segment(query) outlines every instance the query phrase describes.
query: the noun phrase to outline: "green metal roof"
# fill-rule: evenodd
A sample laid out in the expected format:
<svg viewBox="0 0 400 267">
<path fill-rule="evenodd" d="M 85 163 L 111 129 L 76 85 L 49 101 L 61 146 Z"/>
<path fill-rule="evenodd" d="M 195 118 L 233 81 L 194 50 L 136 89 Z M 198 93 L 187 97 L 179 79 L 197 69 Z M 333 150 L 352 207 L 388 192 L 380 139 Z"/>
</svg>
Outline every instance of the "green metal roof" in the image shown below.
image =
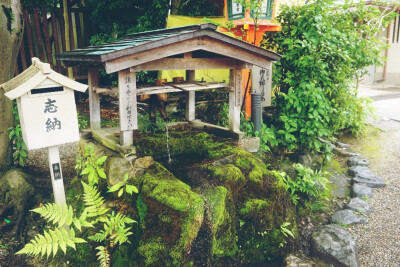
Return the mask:
<svg viewBox="0 0 400 267">
<path fill-rule="evenodd" d="M 217 26 L 210 23 L 206 23 L 204 24 L 200 24 L 181 27 L 157 30 L 138 33 L 128 35 L 123 39 L 117 41 L 89 47 L 81 49 L 77 49 L 59 54 L 56 55 L 56 59 L 59 60 L 69 62 L 77 62 L 90 64 L 97 63 L 103 63 L 118 58 L 170 44 L 186 40 L 202 36 L 208 36 L 251 51 L 271 60 L 279 60 L 280 56 L 277 54 L 268 50 L 258 47 L 216 31 Z"/>
</svg>

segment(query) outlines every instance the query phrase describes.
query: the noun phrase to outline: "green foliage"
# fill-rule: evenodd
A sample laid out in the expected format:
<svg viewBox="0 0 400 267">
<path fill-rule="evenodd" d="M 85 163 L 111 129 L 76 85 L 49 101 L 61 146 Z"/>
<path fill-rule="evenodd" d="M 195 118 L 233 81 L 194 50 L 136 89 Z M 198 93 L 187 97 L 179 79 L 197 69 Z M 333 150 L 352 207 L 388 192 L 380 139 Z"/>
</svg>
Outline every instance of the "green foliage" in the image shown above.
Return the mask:
<svg viewBox="0 0 400 267">
<path fill-rule="evenodd" d="M 242 113 L 241 120 L 240 129 L 241 131 L 246 133 L 247 136 L 255 136 L 260 138 L 260 150 L 264 152 L 268 152 L 272 150 L 270 148 L 278 145 L 278 141 L 276 135 L 276 130 L 274 125 L 271 125 L 271 127 L 269 127 L 264 123 L 262 121 L 260 131 L 254 131 L 254 126 L 249 117 L 249 121 L 248 119 L 247 121 Z"/>
<path fill-rule="evenodd" d="M 84 187 L 84 192 L 83 199 L 86 207 L 85 210 L 87 213 L 87 217 L 93 218 L 94 217 L 98 217 L 104 215 L 108 210 L 109 209 L 104 207 L 104 199 L 100 194 L 95 186 L 91 186 L 87 184 L 82 181 L 83 189 Z"/>
<path fill-rule="evenodd" d="M 69 232 L 69 235 L 65 228 L 55 228 L 54 230 L 44 231 L 44 235 L 39 234 L 33 239 L 21 250 L 15 254 L 29 254 L 29 255 L 42 257 L 47 254 L 47 258 L 52 254 L 55 256 L 59 248 L 66 254 L 67 245 L 68 246 L 76 249 L 75 243 L 82 243 L 87 242 L 80 238 L 75 237 L 75 233 L 72 227 Z"/>
<path fill-rule="evenodd" d="M 296 149 L 309 149 L 313 151 L 324 151 L 327 147 L 317 138 L 328 138 L 344 128 L 349 128 L 355 133 L 360 132 L 363 128 L 366 116 L 366 110 L 365 101 L 357 98 L 357 86 L 354 81 L 358 82 L 365 72 L 365 67 L 372 65 L 379 65 L 384 61 L 380 53 L 386 47 L 385 40 L 376 38 L 377 33 L 393 19 L 393 7 L 379 9 L 381 5 L 366 5 L 362 3 L 355 3 L 335 4 L 334 9 L 329 1 L 318 0 L 306 5 L 284 5 L 277 19 L 282 26 L 282 31 L 266 34 L 263 43 L 264 47 L 274 50 L 283 56 L 274 66 L 275 102 L 279 113 L 275 121 L 277 139 L 280 145 L 286 148 L 290 151 Z"/>
<path fill-rule="evenodd" d="M 16 103 L 14 102 L 13 112 L 14 118 L 14 127 L 11 127 L 6 130 L 10 131 L 9 135 L 9 139 L 13 142 L 12 143 L 14 166 L 19 166 L 24 167 L 28 160 L 29 161 L 27 146 L 23 140 L 21 127 L 19 118 L 18 109 Z"/>
<path fill-rule="evenodd" d="M 84 129 L 88 126 L 88 122 L 84 117 L 83 115 L 79 114 L 79 111 L 77 114 L 78 119 L 78 123 L 79 129 Z"/>
<path fill-rule="evenodd" d="M 138 189 L 133 185 L 129 185 L 128 182 L 129 178 L 130 178 L 128 173 L 127 172 L 124 176 L 124 181 L 122 181 L 116 184 L 109 188 L 108 192 L 113 192 L 118 191 L 118 197 L 122 196 L 122 195 L 124 191 L 129 194 L 132 195 L 133 191 L 134 193 L 138 193 Z"/>
<path fill-rule="evenodd" d="M 96 250 L 98 250 L 97 254 L 96 255 L 98 256 L 98 260 L 100 264 L 101 267 L 106 267 L 110 266 L 110 255 L 106 247 L 102 246 L 98 246 L 97 248 L 96 246 Z"/>
<path fill-rule="evenodd" d="M 93 145 L 87 145 L 89 146 L 85 146 L 85 154 L 83 155 L 83 159 L 79 160 L 77 160 L 77 164 L 74 169 L 78 169 L 78 168 L 82 170 L 80 174 L 81 176 L 86 175 L 88 179 L 89 185 L 94 185 L 99 183 L 99 177 L 106 179 L 106 175 L 103 168 L 101 167 L 104 163 L 107 158 L 107 156 L 98 157 L 94 151 L 94 149 Z"/>
<path fill-rule="evenodd" d="M 291 179 L 285 172 L 272 171 L 278 181 L 278 185 L 282 187 L 290 193 L 290 197 L 293 203 L 293 204 L 297 205 L 300 199 L 304 199 L 311 198 L 315 200 L 320 199 L 323 195 L 322 193 L 326 190 L 326 186 L 329 182 L 325 175 L 329 174 L 325 172 L 315 171 L 311 170 L 311 169 L 300 164 L 294 164 L 293 167 L 297 172 L 297 176 L 296 179 Z"/>
<path fill-rule="evenodd" d="M 113 247 L 118 244 L 120 245 L 126 242 L 129 243 L 128 236 L 132 235 L 131 228 L 126 225 L 136 222 L 125 215 L 119 213 L 115 215 L 114 211 L 105 217 L 100 217 L 99 220 L 103 223 L 104 229 L 94 235 L 88 237 L 88 239 L 93 240 L 99 242 L 106 240 L 110 240 L 110 246 Z"/>
<path fill-rule="evenodd" d="M 65 205 L 62 207 L 58 204 L 47 204 L 31 211 L 38 213 L 48 222 L 52 224 L 57 224 L 58 228 L 45 230 L 43 235 L 39 234 L 33 239 L 21 250 L 16 254 L 27 254 L 38 257 L 49 256 L 55 256 L 59 248 L 66 254 L 67 246 L 76 249 L 75 244 L 87 242 L 83 239 L 75 236 L 75 231 L 72 226 L 81 231 L 83 227 L 96 229 L 94 225 L 98 222 L 103 223 L 103 228 L 92 235 L 88 236 L 88 239 L 98 242 L 107 243 L 109 246 L 96 246 L 98 259 L 101 266 L 110 266 L 110 256 L 109 249 L 126 242 L 129 243 L 128 237 L 134 233 L 128 225 L 136 222 L 125 215 L 113 212 L 106 215 L 108 208 L 104 208 L 104 200 L 98 191 L 97 187 L 82 182 L 84 193 L 83 199 L 85 207 L 79 218 L 75 217 L 72 206 Z M 91 223 L 86 220 L 88 218 L 95 218 Z M 65 229 L 69 225 L 69 232 Z M 82 232 L 82 234 L 87 234 L 87 232 Z"/>
<path fill-rule="evenodd" d="M 70 226 L 73 221 L 74 217 L 73 216 L 73 211 L 71 206 L 64 205 L 62 208 L 61 205 L 53 203 L 49 203 L 41 207 L 31 210 L 32 211 L 37 213 L 41 215 L 47 221 L 53 224 L 58 224 L 58 227 L 60 227 L 64 225 L 64 224 Z"/>
<path fill-rule="evenodd" d="M 138 113 L 138 130 L 141 132 L 146 133 L 150 132 L 154 133 L 158 131 L 164 131 L 165 129 L 165 122 L 162 118 L 160 114 L 157 112 L 156 120 L 155 122 L 151 120 L 150 119 L 148 115 L 143 115 L 142 113 Z"/>
</svg>

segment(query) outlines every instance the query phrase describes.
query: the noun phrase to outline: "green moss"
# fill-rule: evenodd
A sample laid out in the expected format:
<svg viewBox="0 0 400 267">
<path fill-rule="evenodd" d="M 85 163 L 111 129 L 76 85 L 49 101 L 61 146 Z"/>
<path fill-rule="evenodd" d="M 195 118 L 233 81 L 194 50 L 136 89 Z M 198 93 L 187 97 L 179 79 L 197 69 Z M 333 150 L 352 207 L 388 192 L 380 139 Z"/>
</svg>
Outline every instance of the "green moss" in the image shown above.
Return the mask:
<svg viewBox="0 0 400 267">
<path fill-rule="evenodd" d="M 168 253 L 169 246 L 162 241 L 161 237 L 153 237 L 153 238 L 144 242 L 141 241 L 138 248 L 138 253 L 143 257 L 145 266 L 158 266 L 158 264 L 162 262 L 161 259 L 163 259 L 163 264 L 167 266 L 171 265 L 171 261 L 169 260 Z"/>
<path fill-rule="evenodd" d="M 142 196 L 145 201 L 151 201 L 152 205 L 157 204 L 157 208 L 165 211 L 164 215 L 157 214 L 153 215 L 157 218 L 157 226 L 152 225 L 153 229 L 157 227 L 158 233 L 153 233 L 147 229 L 147 235 L 150 241 L 140 240 L 139 252 L 146 260 L 146 264 L 153 264 L 156 262 L 164 264 L 165 259 L 164 256 L 174 265 L 180 265 L 184 260 L 184 256 L 197 235 L 203 220 L 204 212 L 204 201 L 200 196 L 192 191 L 190 187 L 177 179 L 167 170 L 156 162 L 147 172 L 143 177 L 141 191 Z M 178 236 L 172 239 L 172 243 L 161 243 L 156 239 L 157 235 L 170 236 Z M 157 258 L 156 250 L 148 247 L 148 242 L 155 243 L 159 250 L 164 249 L 166 252 L 161 253 Z M 174 214 L 178 218 L 169 217 L 169 213 Z M 152 209 L 147 204 L 148 212 Z M 173 234 L 166 231 L 175 231 Z M 145 225 L 149 216 L 147 214 Z M 154 220 L 147 223 L 154 223 Z M 168 255 L 163 254 L 168 253 Z"/>
<path fill-rule="evenodd" d="M 245 178 L 240 169 L 235 166 L 232 164 L 226 164 L 228 165 L 212 166 L 206 166 L 205 168 L 210 172 L 210 176 L 214 178 L 216 178 L 221 182 L 227 182 L 240 183 L 245 181 Z"/>
<path fill-rule="evenodd" d="M 250 199 L 245 202 L 244 206 L 239 212 L 240 215 L 254 217 L 260 217 L 259 214 L 261 214 L 265 213 L 267 209 L 271 204 L 271 203 L 265 200 L 259 199 Z"/>
<path fill-rule="evenodd" d="M 147 214 L 147 207 L 143 200 L 142 195 L 143 194 L 139 194 L 137 199 L 136 204 L 138 212 L 139 218 L 139 223 L 142 224 Z"/>
<path fill-rule="evenodd" d="M 331 159 L 328 163 L 327 161 L 323 167 L 324 172 L 325 171 L 332 172 L 342 173 L 342 172 L 346 171 L 347 167 L 342 167 L 339 161 L 335 160 L 336 159 Z"/>
<path fill-rule="evenodd" d="M 237 157 L 235 161 L 235 165 L 242 170 L 243 173 L 246 173 L 250 183 L 250 186 L 255 188 L 259 188 L 263 187 L 264 176 L 268 174 L 269 174 L 269 172 L 265 164 L 256 158 L 251 154 L 243 151 L 244 152 L 239 152 Z"/>
<path fill-rule="evenodd" d="M 226 258 L 232 258 L 237 254 L 238 250 L 236 242 L 235 214 L 233 201 L 231 200 L 231 196 L 228 190 L 225 187 L 219 186 L 208 189 L 205 193 L 206 202 L 208 203 L 210 214 L 210 220 L 212 235 L 212 248 L 211 246 L 212 255 L 215 259 Z"/>
<path fill-rule="evenodd" d="M 213 159 L 214 158 L 226 156 L 234 153 L 239 149 L 225 139 L 221 141 L 208 133 L 191 130 L 192 131 L 169 131 L 169 146 L 171 155 L 192 154 L 196 154 L 201 155 L 205 158 Z M 157 157 L 167 156 L 168 154 L 166 143 L 166 137 L 165 133 L 158 133 L 156 134 L 148 134 L 135 138 L 135 145 L 139 154 L 144 155 L 151 155 Z"/>
</svg>

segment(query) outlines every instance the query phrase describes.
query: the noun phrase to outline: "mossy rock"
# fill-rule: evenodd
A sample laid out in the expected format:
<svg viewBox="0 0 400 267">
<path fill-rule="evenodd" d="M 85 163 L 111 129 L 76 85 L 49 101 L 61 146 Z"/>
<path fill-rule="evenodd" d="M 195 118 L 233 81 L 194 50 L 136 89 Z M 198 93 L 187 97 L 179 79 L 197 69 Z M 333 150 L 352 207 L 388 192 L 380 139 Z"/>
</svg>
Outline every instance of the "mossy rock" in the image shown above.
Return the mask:
<svg viewBox="0 0 400 267">
<path fill-rule="evenodd" d="M 211 254 L 214 261 L 218 261 L 224 258 L 234 258 L 238 251 L 238 247 L 236 243 L 236 215 L 234 203 L 230 192 L 224 186 L 219 186 L 217 187 L 212 187 L 205 191 L 204 196 L 206 200 L 206 203 L 209 208 L 209 222 L 211 230 Z"/>
<path fill-rule="evenodd" d="M 141 227 L 143 232 L 138 249 L 139 254 L 143 259 L 144 265 L 180 265 L 185 261 L 186 255 L 202 224 L 204 213 L 204 201 L 199 195 L 192 191 L 189 185 L 185 184 L 174 177 L 169 171 L 156 162 L 147 172 L 143 177 L 140 191 L 143 203 L 139 203 L 141 207 L 140 215 Z"/>
<path fill-rule="evenodd" d="M 171 155 L 192 154 L 202 155 L 205 158 L 211 159 L 232 154 L 234 151 L 240 149 L 233 145 L 233 140 L 222 139 L 201 131 L 190 130 L 192 131 L 169 131 L 169 140 L 168 145 L 170 150 L 169 152 Z M 138 155 L 150 155 L 156 158 L 161 158 L 167 156 L 168 154 L 168 150 L 166 142 L 166 133 L 157 133 L 155 134 L 151 134 L 138 136 L 134 141 L 134 144 L 137 148 Z"/>
</svg>

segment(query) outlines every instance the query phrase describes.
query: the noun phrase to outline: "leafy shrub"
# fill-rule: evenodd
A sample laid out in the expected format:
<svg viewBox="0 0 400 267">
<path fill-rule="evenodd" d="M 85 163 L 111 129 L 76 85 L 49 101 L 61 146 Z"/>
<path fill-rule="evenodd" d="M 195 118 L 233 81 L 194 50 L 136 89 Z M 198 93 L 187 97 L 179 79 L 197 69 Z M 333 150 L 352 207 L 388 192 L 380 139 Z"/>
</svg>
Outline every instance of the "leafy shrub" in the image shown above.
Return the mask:
<svg viewBox="0 0 400 267">
<path fill-rule="evenodd" d="M 80 174 L 81 176 L 86 175 L 88 179 L 89 185 L 94 185 L 99 183 L 99 177 L 105 179 L 106 179 L 106 175 L 103 168 L 102 167 L 104 163 L 107 158 L 107 156 L 98 157 L 95 152 L 94 149 L 93 145 L 88 145 L 90 146 L 85 146 L 85 154 L 83 155 L 83 159 L 77 160 L 77 164 L 75 167 L 76 169 L 80 169 L 82 170 Z"/>
<path fill-rule="evenodd" d="M 313 151 L 323 151 L 326 147 L 317 138 L 328 138 L 344 128 L 349 128 L 355 133 L 362 131 L 366 116 L 366 110 L 365 101 L 357 98 L 358 82 L 365 73 L 365 67 L 372 65 L 379 65 L 384 61 L 380 53 L 386 47 L 385 40 L 380 40 L 375 36 L 383 27 L 391 22 L 394 15 L 392 6 L 387 8 L 359 3 L 351 3 L 331 5 L 332 1 L 319 0 L 305 5 L 284 5 L 277 19 L 282 26 L 282 31 L 267 33 L 262 44 L 269 49 L 273 49 L 282 55 L 281 61 L 276 62 L 273 79 L 276 87 L 275 94 L 275 102 L 279 113 L 275 120 L 276 134 L 279 144 L 290 151 L 296 149 L 309 149 Z"/>
<path fill-rule="evenodd" d="M 28 156 L 28 150 L 26 145 L 24 141 L 23 140 L 21 127 L 19 117 L 18 109 L 15 101 L 14 103 L 13 111 L 14 119 L 14 127 L 11 127 L 6 130 L 10 131 L 9 135 L 9 138 L 12 142 L 13 158 L 14 162 L 14 166 L 19 166 L 24 167 L 26 163 L 30 160 Z"/>
<path fill-rule="evenodd" d="M 306 199 L 318 200 L 322 198 L 327 185 L 329 182 L 326 176 L 328 173 L 319 171 L 315 171 L 298 163 L 293 165 L 293 167 L 297 172 L 297 176 L 295 179 L 291 179 L 287 174 L 283 172 L 273 171 L 274 174 L 278 181 L 279 185 L 289 192 L 293 204 L 297 205 L 300 199 L 308 200 Z"/>
</svg>

